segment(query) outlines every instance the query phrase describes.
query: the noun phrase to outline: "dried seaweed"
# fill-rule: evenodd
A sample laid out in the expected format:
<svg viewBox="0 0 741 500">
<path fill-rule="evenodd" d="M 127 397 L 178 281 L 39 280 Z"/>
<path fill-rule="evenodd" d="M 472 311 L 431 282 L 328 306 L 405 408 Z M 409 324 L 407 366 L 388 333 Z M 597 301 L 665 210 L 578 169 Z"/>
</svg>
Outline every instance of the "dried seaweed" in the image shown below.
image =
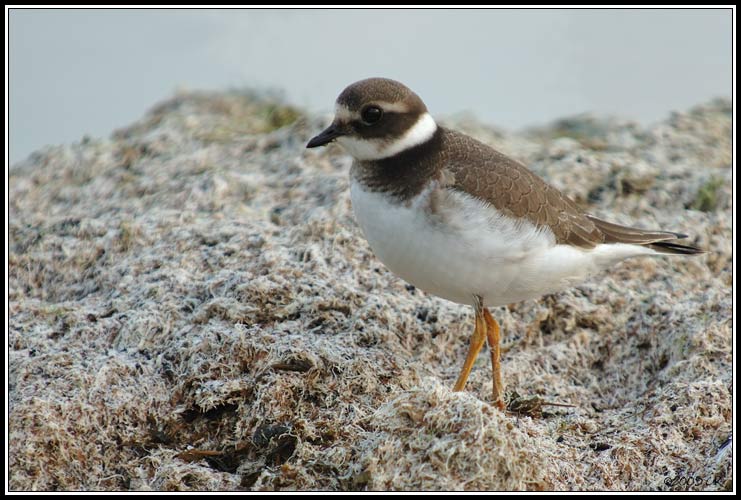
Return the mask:
<svg viewBox="0 0 741 500">
<path fill-rule="evenodd" d="M 244 92 L 181 94 L 153 109 L 147 116 L 108 139 L 44 148 L 9 170 L 9 487 L 13 490 L 630 490 L 724 490 L 731 486 L 732 350 L 731 120 L 727 101 L 714 101 L 643 130 L 629 123 L 572 118 L 569 128 L 591 138 L 588 127 L 599 124 L 599 147 L 547 134 L 508 134 L 470 122 L 448 125 L 461 128 L 521 159 L 598 215 L 619 222 L 683 231 L 712 253 L 693 259 L 635 259 L 568 291 L 494 310 L 509 346 L 502 363 L 505 387 L 531 402 L 556 402 L 574 407 L 524 406 L 528 411 L 500 412 L 491 407 L 488 356 L 481 356 L 463 393 L 450 392 L 472 333 L 472 312 L 407 286 L 377 262 L 354 222 L 347 190 L 348 160 L 335 145 L 319 152 L 303 150 L 306 142 L 325 122 Z M 713 203 L 690 210 L 709 178 L 714 180 Z M 703 483 L 681 482 L 682 477 L 703 478 Z"/>
</svg>

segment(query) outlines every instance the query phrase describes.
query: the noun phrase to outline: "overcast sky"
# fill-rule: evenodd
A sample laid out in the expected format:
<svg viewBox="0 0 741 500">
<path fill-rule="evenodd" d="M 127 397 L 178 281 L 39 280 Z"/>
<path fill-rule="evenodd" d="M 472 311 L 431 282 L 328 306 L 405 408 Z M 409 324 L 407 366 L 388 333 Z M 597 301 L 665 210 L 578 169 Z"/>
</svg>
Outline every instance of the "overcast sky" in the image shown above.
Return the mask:
<svg viewBox="0 0 741 500">
<path fill-rule="evenodd" d="M 348 83 L 370 76 L 385 76 L 404 82 L 424 99 L 434 116 L 470 111 L 484 121 L 506 128 L 519 128 L 586 111 L 619 115 L 645 124 L 662 119 L 672 110 L 681 110 L 715 96 L 732 95 L 732 13 L 728 10 L 202 10 L 47 10 L 11 9 L 9 17 L 10 83 L 9 102 L 11 164 L 43 145 L 75 142 L 85 135 L 103 137 L 140 117 L 157 102 L 179 89 L 221 89 L 244 86 L 282 89 L 289 101 L 312 110 L 331 112 L 335 97 Z"/>
</svg>

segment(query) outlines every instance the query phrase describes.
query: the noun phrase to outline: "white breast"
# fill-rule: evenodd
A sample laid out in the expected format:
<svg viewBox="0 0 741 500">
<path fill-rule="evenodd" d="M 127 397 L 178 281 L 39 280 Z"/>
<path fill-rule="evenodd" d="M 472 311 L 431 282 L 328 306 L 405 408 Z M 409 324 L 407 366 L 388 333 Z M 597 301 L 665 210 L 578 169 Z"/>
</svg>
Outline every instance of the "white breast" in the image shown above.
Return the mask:
<svg viewBox="0 0 741 500">
<path fill-rule="evenodd" d="M 472 304 L 474 295 L 482 296 L 485 305 L 498 306 L 533 298 L 571 286 L 620 259 L 653 251 L 632 245 L 601 245 L 590 251 L 557 244 L 550 230 L 539 229 L 527 221 L 517 221 L 500 213 L 492 206 L 462 192 L 446 189 L 440 190 L 433 184 L 409 203 L 399 202 L 385 194 L 366 190 L 357 181 L 351 180 L 351 197 L 356 218 L 377 257 L 393 272 L 410 283 L 427 292 L 458 303 Z M 433 195 L 438 216 L 428 210 Z"/>
</svg>

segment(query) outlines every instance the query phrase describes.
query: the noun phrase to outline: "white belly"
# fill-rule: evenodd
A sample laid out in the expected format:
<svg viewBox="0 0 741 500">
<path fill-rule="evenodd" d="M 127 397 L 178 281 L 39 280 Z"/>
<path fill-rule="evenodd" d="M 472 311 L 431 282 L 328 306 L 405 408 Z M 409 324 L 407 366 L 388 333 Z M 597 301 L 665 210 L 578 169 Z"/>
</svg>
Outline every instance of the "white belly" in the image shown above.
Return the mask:
<svg viewBox="0 0 741 500">
<path fill-rule="evenodd" d="M 572 286 L 611 263 L 629 256 L 652 252 L 632 245 L 601 245 L 590 252 L 565 245 L 557 245 L 551 231 L 539 229 L 527 222 L 517 222 L 501 214 L 491 206 L 463 193 L 445 189 L 436 199 L 436 206 L 443 217 L 432 215 L 427 209 L 433 187 L 409 203 L 398 203 L 382 193 L 366 191 L 360 184 L 351 180 L 351 197 L 356 218 L 376 256 L 393 272 L 410 283 L 427 292 L 458 303 L 473 304 L 473 296 L 481 296 L 486 306 L 498 306 L 533 298 Z"/>
</svg>

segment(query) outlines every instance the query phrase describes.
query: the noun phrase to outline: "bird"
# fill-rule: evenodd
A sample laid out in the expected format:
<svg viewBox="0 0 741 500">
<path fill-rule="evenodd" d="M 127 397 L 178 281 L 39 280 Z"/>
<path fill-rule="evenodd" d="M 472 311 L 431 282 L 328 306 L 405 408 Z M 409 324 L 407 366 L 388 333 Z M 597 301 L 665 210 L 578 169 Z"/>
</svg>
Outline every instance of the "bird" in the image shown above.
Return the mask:
<svg viewBox="0 0 741 500">
<path fill-rule="evenodd" d="M 419 96 L 402 83 L 386 78 L 368 78 L 350 84 L 337 96 L 333 122 L 306 144 L 310 149 L 336 142 L 354 159 L 350 168 L 350 196 L 355 218 L 376 257 L 394 274 L 425 292 L 474 309 L 474 326 L 463 367 L 452 390 L 463 391 L 474 363 L 485 342 L 489 344 L 492 372 L 492 400 L 498 409 L 506 410 L 501 373 L 501 328 L 488 309 L 528 300 L 575 286 L 595 274 L 608 270 L 624 259 L 641 256 L 697 255 L 705 252 L 698 247 L 680 242 L 688 235 L 670 231 L 640 229 L 605 221 L 582 210 L 575 202 L 528 169 L 524 164 L 465 134 L 438 125 Z"/>
</svg>

